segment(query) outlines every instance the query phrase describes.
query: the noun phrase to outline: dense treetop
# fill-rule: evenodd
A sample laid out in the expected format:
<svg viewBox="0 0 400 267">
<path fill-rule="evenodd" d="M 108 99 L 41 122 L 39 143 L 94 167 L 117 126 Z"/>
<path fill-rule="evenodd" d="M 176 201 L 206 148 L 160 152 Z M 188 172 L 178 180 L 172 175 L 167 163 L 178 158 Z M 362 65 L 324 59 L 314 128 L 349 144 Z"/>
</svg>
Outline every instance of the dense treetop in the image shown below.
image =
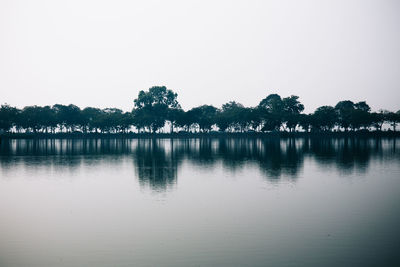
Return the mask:
<svg viewBox="0 0 400 267">
<path fill-rule="evenodd" d="M 305 107 L 300 101 L 298 96 L 293 95 L 283 98 L 277 94 L 268 94 L 256 107 L 246 107 L 236 101 L 231 101 L 218 108 L 211 105 L 202 105 L 186 111 L 182 109 L 177 99 L 178 94 L 163 86 L 155 86 L 146 91 L 140 91 L 137 97 L 133 102 L 133 108 L 131 112 L 124 112 L 120 109 L 112 108 L 100 109 L 92 107 L 81 109 L 73 104 L 67 105 L 56 104 L 52 106 L 26 106 L 22 110 L 3 103 L 0 108 L 0 132 L 31 132 L 35 133 L 40 132 L 50 133 L 63 132 L 80 132 L 87 133 L 94 132 L 109 133 L 146 132 L 160 132 L 165 131 L 167 123 L 169 131 L 200 132 L 220 131 L 225 132 L 250 132 L 293 131 L 319 132 L 334 131 L 381 130 L 384 123 L 390 124 L 392 130 L 396 132 L 396 127 L 400 120 L 400 110 L 396 112 L 385 111 L 373 112 L 365 101 L 355 103 L 349 100 L 340 101 L 334 106 L 319 106 L 312 115 L 303 113 Z"/>
</svg>

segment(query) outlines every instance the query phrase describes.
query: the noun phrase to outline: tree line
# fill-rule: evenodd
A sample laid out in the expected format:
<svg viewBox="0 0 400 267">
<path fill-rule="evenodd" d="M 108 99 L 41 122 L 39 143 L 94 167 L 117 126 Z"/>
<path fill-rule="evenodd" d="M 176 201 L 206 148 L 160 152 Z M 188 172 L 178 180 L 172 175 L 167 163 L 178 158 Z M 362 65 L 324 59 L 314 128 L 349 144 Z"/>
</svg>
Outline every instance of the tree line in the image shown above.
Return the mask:
<svg viewBox="0 0 400 267">
<path fill-rule="evenodd" d="M 304 114 L 304 105 L 299 101 L 299 97 L 294 95 L 282 98 L 279 94 L 271 94 L 262 99 L 256 107 L 246 107 L 237 102 L 233 101 L 227 103 L 218 108 L 211 105 L 203 105 L 184 111 L 177 100 L 177 94 L 164 86 L 155 86 L 146 91 L 141 90 L 134 101 L 134 106 L 131 112 L 125 112 L 116 108 L 101 109 L 92 107 L 81 109 L 76 105 L 28 106 L 21 109 L 4 104 L 0 108 L 0 131 L 6 132 L 29 133 L 55 133 L 59 132 L 106 133 L 127 133 L 132 131 L 154 133 L 163 131 L 167 122 L 171 132 L 201 132 L 206 133 L 211 131 L 230 132 L 251 132 L 294 131 L 317 132 L 372 130 L 381 131 L 384 123 L 390 124 L 392 130 L 396 132 L 396 127 L 400 120 L 400 110 L 396 112 L 385 111 L 371 112 L 371 108 L 365 101 L 355 102 L 348 100 L 340 101 L 334 106 L 320 106 L 311 114 Z"/>
</svg>

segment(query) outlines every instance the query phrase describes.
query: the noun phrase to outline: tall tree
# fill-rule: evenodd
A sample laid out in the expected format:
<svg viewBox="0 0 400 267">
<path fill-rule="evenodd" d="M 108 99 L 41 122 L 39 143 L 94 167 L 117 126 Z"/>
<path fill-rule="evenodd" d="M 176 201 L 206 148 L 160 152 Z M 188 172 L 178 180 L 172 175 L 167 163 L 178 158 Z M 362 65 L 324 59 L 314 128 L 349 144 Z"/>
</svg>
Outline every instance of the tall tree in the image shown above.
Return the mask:
<svg viewBox="0 0 400 267">
<path fill-rule="evenodd" d="M 283 103 L 281 97 L 277 94 L 271 94 L 267 96 L 267 97 L 260 101 L 258 107 L 262 113 L 263 123 L 262 131 L 275 131 L 279 130 L 282 124 L 284 115 L 283 112 Z"/>
<path fill-rule="evenodd" d="M 354 108 L 351 113 L 350 120 L 350 124 L 353 129 L 358 129 L 361 127 L 367 128 L 370 123 L 370 107 L 365 101 L 363 101 L 354 104 Z"/>
<path fill-rule="evenodd" d="M 24 107 L 19 116 L 19 122 L 21 127 L 29 131 L 38 132 L 42 127 L 41 109 L 41 107 L 34 105 L 36 106 L 28 106 Z"/>
<path fill-rule="evenodd" d="M 341 126 L 346 132 L 351 125 L 351 122 L 352 114 L 354 110 L 354 104 L 353 102 L 349 100 L 344 100 L 346 101 L 341 101 L 336 104 L 335 108 L 338 114 L 338 120 L 339 126 Z"/>
<path fill-rule="evenodd" d="M 180 126 L 180 121 L 182 117 L 183 117 L 185 112 L 184 113 L 183 109 L 176 107 L 178 108 L 172 108 L 168 109 L 167 117 L 166 117 L 167 119 L 170 123 L 170 132 L 173 133 L 175 128 Z"/>
<path fill-rule="evenodd" d="M 138 128 L 143 128 L 147 127 L 151 132 L 154 132 L 161 128 L 165 125 L 165 122 L 168 118 L 169 111 L 172 109 L 179 109 L 180 106 L 177 100 L 177 94 L 163 86 L 155 86 L 150 88 L 147 92 L 143 91 L 139 91 L 138 98 L 134 100 L 134 107 L 135 105 L 134 116 L 135 123 Z"/>
<path fill-rule="evenodd" d="M 385 120 L 385 121 L 389 123 L 393 130 L 394 131 L 396 131 L 396 127 L 399 122 L 400 124 L 400 111 L 395 112 L 397 113 L 393 112 L 387 112 L 384 114 Z"/>
<path fill-rule="evenodd" d="M 76 126 L 82 125 L 83 121 L 82 120 L 81 111 L 79 107 L 75 105 L 71 104 L 67 106 L 65 105 L 57 104 L 53 106 L 54 111 L 55 111 L 57 123 L 59 125 L 60 129 L 66 128 L 68 132 L 70 132 L 74 131 Z"/>
<path fill-rule="evenodd" d="M 299 114 L 299 124 L 303 129 L 305 132 L 309 132 L 311 127 L 313 124 L 313 114 Z"/>
<path fill-rule="evenodd" d="M 338 118 L 337 113 L 334 107 L 328 106 L 320 106 L 322 107 L 318 107 L 312 116 L 313 117 L 312 124 L 313 128 L 319 130 L 326 131 L 330 131 L 335 125 L 338 121 Z"/>
<path fill-rule="evenodd" d="M 18 115 L 19 111 L 18 109 L 7 104 L 3 104 L 0 108 L 0 130 L 7 132 L 15 125 L 16 119 Z"/>
<path fill-rule="evenodd" d="M 283 109 L 283 103 L 281 97 L 277 94 L 270 94 L 265 98 L 261 100 L 258 106 L 264 109 L 270 113 L 281 113 Z"/>
<path fill-rule="evenodd" d="M 197 124 L 202 132 L 209 132 L 214 124 L 216 123 L 215 118 L 217 113 L 217 109 L 213 106 L 209 105 L 201 105 L 203 106 L 195 107 L 188 111 L 188 114 L 191 121 L 195 124 Z"/>
<path fill-rule="evenodd" d="M 245 107 L 241 104 L 234 101 L 231 101 L 221 106 L 223 108 L 218 112 L 216 120 L 217 125 L 221 131 L 226 131 L 224 130 L 229 129 L 232 131 L 240 131 L 242 132 L 246 130 L 250 124 L 251 109 Z"/>
<path fill-rule="evenodd" d="M 299 114 L 304 110 L 304 105 L 300 103 L 299 98 L 298 96 L 292 95 L 289 97 L 283 98 L 282 101 L 282 106 L 284 117 L 285 122 L 286 120 L 286 126 L 289 128 L 290 132 L 291 132 L 296 129 L 297 124 L 298 125 L 300 118 Z"/>
<path fill-rule="evenodd" d="M 89 131 L 90 132 L 95 131 L 96 133 L 100 129 L 102 121 L 104 115 L 102 110 L 98 108 L 88 107 L 87 107 L 83 109 L 81 113 L 82 117 L 83 131 L 85 132 Z"/>
<path fill-rule="evenodd" d="M 186 112 L 182 110 L 183 111 L 176 112 L 176 122 L 175 122 L 177 126 L 182 128 L 189 133 L 190 127 L 194 122 L 193 117 L 192 117 L 190 112 L 188 111 Z"/>
<path fill-rule="evenodd" d="M 374 112 L 370 114 L 370 122 L 371 126 L 375 128 L 377 131 L 381 131 L 383 123 L 384 123 L 385 119 L 385 115 L 383 111 L 381 110 L 378 112 Z"/>
</svg>

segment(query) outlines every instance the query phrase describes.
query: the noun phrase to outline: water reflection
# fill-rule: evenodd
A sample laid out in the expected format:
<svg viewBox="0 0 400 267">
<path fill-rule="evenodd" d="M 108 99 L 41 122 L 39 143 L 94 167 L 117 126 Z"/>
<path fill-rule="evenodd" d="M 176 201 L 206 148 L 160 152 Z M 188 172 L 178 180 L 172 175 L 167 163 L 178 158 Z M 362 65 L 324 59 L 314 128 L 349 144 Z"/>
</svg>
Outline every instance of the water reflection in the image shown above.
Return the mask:
<svg viewBox="0 0 400 267">
<path fill-rule="evenodd" d="M 132 160 L 140 184 L 145 187 L 149 187 L 154 190 L 165 190 L 173 186 L 177 183 L 179 167 L 186 160 L 192 165 L 210 170 L 220 163 L 228 170 L 234 172 L 248 165 L 255 165 L 270 181 L 279 180 L 282 174 L 295 180 L 303 167 L 305 158 L 310 158 L 322 166 L 333 166 L 339 169 L 344 173 L 351 173 L 355 171 L 366 171 L 369 163 L 372 159 L 399 160 L 398 143 L 395 139 L 331 138 L 295 138 L 281 139 L 277 138 L 255 139 L 215 139 L 206 138 L 202 139 L 88 139 L 78 140 L 4 140 L 0 146 L 0 165 L 3 171 L 17 164 L 23 164 L 31 166 L 37 165 L 54 168 L 68 168 L 73 171 L 83 164 L 100 164 L 105 160 L 114 160 L 116 165 L 120 162 L 122 157 Z"/>
<path fill-rule="evenodd" d="M 169 144 L 159 139 L 152 139 L 148 140 L 139 140 L 133 150 L 134 156 L 134 161 L 136 168 L 138 179 L 141 186 L 145 186 L 157 191 L 165 190 L 176 184 L 177 178 L 178 158 L 181 154 L 174 149 L 174 142 L 171 140 Z"/>
<path fill-rule="evenodd" d="M 339 168 L 343 173 L 350 173 L 355 170 L 363 172 L 367 170 L 369 161 L 373 158 L 379 158 L 386 157 L 393 160 L 396 159 L 396 139 L 359 139 L 353 138 L 351 139 L 320 139 L 310 142 L 310 155 L 313 155 L 317 162 L 322 165 L 334 165 Z"/>
</svg>

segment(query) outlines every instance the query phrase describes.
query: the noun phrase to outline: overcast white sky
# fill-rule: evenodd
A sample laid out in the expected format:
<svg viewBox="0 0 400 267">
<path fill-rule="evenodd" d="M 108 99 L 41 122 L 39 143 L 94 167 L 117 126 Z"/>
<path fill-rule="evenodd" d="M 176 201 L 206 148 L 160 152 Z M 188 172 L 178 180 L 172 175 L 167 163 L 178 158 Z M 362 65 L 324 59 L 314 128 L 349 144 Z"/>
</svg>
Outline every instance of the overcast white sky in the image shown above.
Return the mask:
<svg viewBox="0 0 400 267">
<path fill-rule="evenodd" d="M 247 106 L 254 106 L 269 93 L 277 93 L 282 96 L 299 95 L 308 113 L 322 105 L 334 105 L 340 100 L 349 99 L 355 101 L 366 100 L 374 110 L 382 108 L 397 111 L 400 107 L 400 1 L 391 0 L 273 1 L 217 1 L 167 1 L 101 1 L 97 0 L 59 1 L 34 1 L 0 0 L 0 103 L 8 103 L 14 106 L 65 104 L 73 103 L 81 107 L 117 107 L 127 111 L 131 109 L 139 90 L 145 90 L 154 85 L 164 85 L 178 93 L 178 100 L 185 109 L 204 104 L 212 104 L 219 107 L 230 100 L 238 101 Z"/>
</svg>

